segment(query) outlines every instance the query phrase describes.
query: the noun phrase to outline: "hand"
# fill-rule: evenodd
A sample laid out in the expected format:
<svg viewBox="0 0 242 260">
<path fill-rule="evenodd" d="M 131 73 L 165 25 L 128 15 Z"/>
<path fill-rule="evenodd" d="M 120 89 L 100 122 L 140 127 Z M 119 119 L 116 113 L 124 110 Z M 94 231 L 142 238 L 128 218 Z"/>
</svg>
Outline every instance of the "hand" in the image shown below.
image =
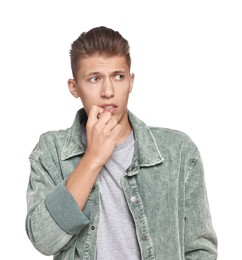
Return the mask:
<svg viewBox="0 0 242 260">
<path fill-rule="evenodd" d="M 104 112 L 103 108 L 97 106 L 93 106 L 90 110 L 88 117 L 88 120 L 86 125 L 87 139 L 87 146 L 86 155 L 91 159 L 92 163 L 96 163 L 96 165 L 102 167 L 108 160 L 111 156 L 117 142 L 118 137 L 121 130 L 121 125 L 118 124 L 117 120 L 113 118 L 111 113 L 107 111 Z"/>
</svg>

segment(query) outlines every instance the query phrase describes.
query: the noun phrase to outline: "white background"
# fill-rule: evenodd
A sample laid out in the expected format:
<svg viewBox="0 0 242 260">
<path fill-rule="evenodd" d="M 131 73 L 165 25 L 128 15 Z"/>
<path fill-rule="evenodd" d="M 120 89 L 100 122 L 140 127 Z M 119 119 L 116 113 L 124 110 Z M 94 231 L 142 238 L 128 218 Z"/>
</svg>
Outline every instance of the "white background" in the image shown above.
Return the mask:
<svg viewBox="0 0 242 260">
<path fill-rule="evenodd" d="M 31 0 L 13 1 L 9 0 L 0 2 L 0 100 L 1 132 L 0 136 L 1 180 L 0 194 L 1 204 L 1 256 L 6 253 L 5 259 L 49 259 L 36 251 L 29 241 L 25 233 L 26 200 L 25 195 L 29 174 L 28 156 L 38 140 L 39 135 L 45 131 L 70 127 L 76 111 L 82 104 L 70 95 L 66 83 L 71 74 L 69 59 L 70 44 L 83 32 L 95 26 L 104 25 L 118 30 L 130 43 L 133 62 L 132 70 L 136 75 L 136 81 L 130 99 L 129 108 L 138 116 L 149 125 L 168 127 L 186 132 L 192 138 L 199 148 L 203 158 L 208 193 L 213 222 L 219 241 L 219 260 L 241 259 L 242 206 L 242 159 L 241 116 L 242 106 L 240 89 L 242 85 L 242 15 L 241 1 L 228 0 L 178 1 L 97 1 L 75 1 Z"/>
</svg>

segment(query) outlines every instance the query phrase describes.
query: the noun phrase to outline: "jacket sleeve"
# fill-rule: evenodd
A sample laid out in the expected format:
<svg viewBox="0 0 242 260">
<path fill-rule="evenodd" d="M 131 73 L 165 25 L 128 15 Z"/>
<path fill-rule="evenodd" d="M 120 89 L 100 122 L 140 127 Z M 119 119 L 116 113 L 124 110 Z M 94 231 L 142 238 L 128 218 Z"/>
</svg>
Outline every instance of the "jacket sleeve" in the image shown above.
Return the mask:
<svg viewBox="0 0 242 260">
<path fill-rule="evenodd" d="M 185 187 L 185 255 L 185 260 L 213 260 L 217 259 L 217 239 L 212 224 L 206 190 L 203 167 L 201 158 L 199 153 L 197 149 L 196 150 L 195 156 L 187 160 L 187 173 Z"/>
<path fill-rule="evenodd" d="M 72 196 L 67 190 L 65 186 L 65 180 L 55 164 L 53 159 L 43 141 L 41 140 L 30 156 L 31 170 L 27 192 L 27 205 L 28 211 L 26 219 L 26 231 L 29 238 L 37 250 L 46 255 L 51 255 L 58 254 L 62 250 L 68 249 L 75 240 L 77 236 L 86 225 L 90 223 L 90 221 L 88 213 L 82 212 Z"/>
</svg>

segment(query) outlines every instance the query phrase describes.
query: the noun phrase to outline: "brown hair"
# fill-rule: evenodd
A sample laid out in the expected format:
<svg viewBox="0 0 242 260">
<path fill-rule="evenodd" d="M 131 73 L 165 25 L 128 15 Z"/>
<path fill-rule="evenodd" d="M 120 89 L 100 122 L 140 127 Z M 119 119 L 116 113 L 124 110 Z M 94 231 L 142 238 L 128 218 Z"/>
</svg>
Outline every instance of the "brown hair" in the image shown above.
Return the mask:
<svg viewBox="0 0 242 260">
<path fill-rule="evenodd" d="M 84 32 L 72 43 L 70 53 L 72 74 L 75 79 L 79 66 L 80 59 L 97 55 L 103 55 L 108 57 L 115 56 L 125 56 L 126 60 L 129 67 L 131 66 L 131 61 L 129 44 L 127 40 L 123 38 L 119 32 L 103 26 L 97 27 L 92 29 L 87 32 Z"/>
</svg>

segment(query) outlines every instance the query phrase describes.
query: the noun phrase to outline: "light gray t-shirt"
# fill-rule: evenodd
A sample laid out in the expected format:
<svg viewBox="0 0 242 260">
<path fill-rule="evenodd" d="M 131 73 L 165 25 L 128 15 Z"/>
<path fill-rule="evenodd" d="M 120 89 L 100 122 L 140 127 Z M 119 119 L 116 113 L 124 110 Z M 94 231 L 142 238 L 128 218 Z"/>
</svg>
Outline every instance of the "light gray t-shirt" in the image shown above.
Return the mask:
<svg viewBox="0 0 242 260">
<path fill-rule="evenodd" d="M 134 138 L 133 132 L 123 144 L 117 145 L 111 157 L 101 171 L 98 177 L 100 193 L 100 219 L 98 228 L 97 249 L 96 255 L 98 260 L 141 260 L 138 242 L 136 236 L 135 225 L 127 204 L 121 184 L 121 180 L 126 170 L 130 165 L 133 157 L 134 149 Z"/>
<path fill-rule="evenodd" d="M 100 217 L 98 229 L 97 245 L 96 260 L 140 260 L 141 258 L 134 222 L 126 201 L 121 184 L 121 180 L 126 170 L 131 164 L 134 152 L 134 136 L 132 131 L 131 133 L 124 143 L 117 145 L 111 157 L 101 171 L 98 178 L 100 194 Z M 82 142 L 86 144 L 86 132 L 85 127 L 82 123 Z"/>
</svg>

